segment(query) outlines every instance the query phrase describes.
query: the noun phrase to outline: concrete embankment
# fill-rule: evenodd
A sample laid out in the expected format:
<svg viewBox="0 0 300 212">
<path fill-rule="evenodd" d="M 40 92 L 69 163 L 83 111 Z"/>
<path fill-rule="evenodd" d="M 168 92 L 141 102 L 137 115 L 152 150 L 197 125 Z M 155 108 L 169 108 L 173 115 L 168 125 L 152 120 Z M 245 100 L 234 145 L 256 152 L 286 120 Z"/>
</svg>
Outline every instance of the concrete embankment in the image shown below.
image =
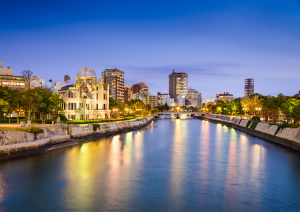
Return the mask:
<svg viewBox="0 0 300 212">
<path fill-rule="evenodd" d="M 273 125 L 266 123 L 261 122 L 256 125 L 255 129 L 252 129 L 255 125 L 251 128 L 251 125 L 256 123 L 241 119 L 237 117 L 229 117 L 223 118 L 219 116 L 218 118 L 214 117 L 206 113 L 205 116 L 199 116 L 194 118 L 203 120 L 207 120 L 214 123 L 220 123 L 225 125 L 229 127 L 233 127 L 234 128 L 252 135 L 269 141 L 278 144 L 288 147 L 295 150 L 300 151 L 300 128 L 288 128 L 278 129 L 278 125 Z M 230 118 L 230 121 L 227 119 Z"/>
<path fill-rule="evenodd" d="M 8 160 L 17 158 L 21 158 L 44 153 L 54 149 L 77 144 L 84 142 L 88 140 L 94 140 L 98 138 L 113 135 L 132 131 L 140 129 L 148 125 L 156 117 L 152 116 L 148 118 L 140 121 L 130 122 L 124 122 L 105 124 L 100 124 L 95 133 L 92 125 L 82 127 L 73 125 L 55 125 L 53 128 L 55 134 L 53 136 L 34 141 L 31 140 L 23 143 L 16 143 L 5 145 L 0 146 L 0 161 Z"/>
</svg>

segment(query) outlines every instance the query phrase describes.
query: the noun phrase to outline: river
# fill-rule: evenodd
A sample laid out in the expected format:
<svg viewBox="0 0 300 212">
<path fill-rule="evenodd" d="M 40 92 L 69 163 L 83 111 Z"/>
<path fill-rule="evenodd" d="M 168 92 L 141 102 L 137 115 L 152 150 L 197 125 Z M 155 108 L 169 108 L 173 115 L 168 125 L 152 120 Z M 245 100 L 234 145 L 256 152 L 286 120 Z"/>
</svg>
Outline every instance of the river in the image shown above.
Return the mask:
<svg viewBox="0 0 300 212">
<path fill-rule="evenodd" d="M 136 131 L 100 139 L 95 141 L 51 151 L 41 155 L 0 163 L 0 211 L 41 210 L 75 210 L 79 211 L 104 210 L 132 210 L 136 211 L 153 210 L 174 210 L 179 211 L 186 210 L 230 210 L 269 210 L 292 211 L 300 210 L 300 153 L 222 125 L 190 118 L 176 119 L 165 118 L 154 121 L 143 129 Z"/>
</svg>

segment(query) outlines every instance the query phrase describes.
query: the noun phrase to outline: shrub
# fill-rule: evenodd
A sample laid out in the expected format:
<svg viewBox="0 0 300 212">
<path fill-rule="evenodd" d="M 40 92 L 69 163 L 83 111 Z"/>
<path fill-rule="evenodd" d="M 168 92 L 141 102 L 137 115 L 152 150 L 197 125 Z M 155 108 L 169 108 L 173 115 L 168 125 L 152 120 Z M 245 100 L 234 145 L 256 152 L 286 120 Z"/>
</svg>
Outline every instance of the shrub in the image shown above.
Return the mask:
<svg viewBox="0 0 300 212">
<path fill-rule="evenodd" d="M 96 132 L 98 128 L 99 130 L 100 128 L 100 124 L 93 124 L 93 131 Z"/>
<path fill-rule="evenodd" d="M 260 121 L 253 121 L 250 127 L 250 129 L 256 130 L 255 129 L 257 125 Z"/>
<path fill-rule="evenodd" d="M 257 116 L 253 116 L 251 120 L 252 121 L 259 121 L 260 122 L 261 121 L 259 117 Z"/>
<path fill-rule="evenodd" d="M 39 133 L 43 132 L 43 130 L 39 128 L 35 127 L 32 125 L 29 130 L 29 132 L 34 134 L 35 136 L 38 132 Z"/>
<path fill-rule="evenodd" d="M 253 122 L 249 120 L 247 123 L 246 128 L 250 127 L 248 126 Z"/>
</svg>

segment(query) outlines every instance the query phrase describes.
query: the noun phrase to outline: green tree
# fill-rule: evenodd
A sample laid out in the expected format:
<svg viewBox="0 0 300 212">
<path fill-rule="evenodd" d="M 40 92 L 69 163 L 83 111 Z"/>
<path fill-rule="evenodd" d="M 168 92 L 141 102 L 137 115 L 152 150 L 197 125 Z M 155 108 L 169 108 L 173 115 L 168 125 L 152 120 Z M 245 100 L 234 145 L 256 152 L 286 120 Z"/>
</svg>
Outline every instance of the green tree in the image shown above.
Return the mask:
<svg viewBox="0 0 300 212">
<path fill-rule="evenodd" d="M 61 98 L 58 94 L 54 94 L 52 90 L 44 89 L 38 87 L 33 90 L 35 95 L 34 102 L 35 103 L 34 108 L 41 113 L 42 117 L 42 122 L 45 123 L 45 116 L 49 114 L 54 111 L 62 110 L 60 106 L 60 98 Z"/>
<path fill-rule="evenodd" d="M 111 97 L 109 97 L 109 110 L 110 108 L 113 112 L 113 109 L 118 109 L 119 112 L 123 112 L 124 111 L 124 107 L 121 101 L 114 99 Z"/>
</svg>

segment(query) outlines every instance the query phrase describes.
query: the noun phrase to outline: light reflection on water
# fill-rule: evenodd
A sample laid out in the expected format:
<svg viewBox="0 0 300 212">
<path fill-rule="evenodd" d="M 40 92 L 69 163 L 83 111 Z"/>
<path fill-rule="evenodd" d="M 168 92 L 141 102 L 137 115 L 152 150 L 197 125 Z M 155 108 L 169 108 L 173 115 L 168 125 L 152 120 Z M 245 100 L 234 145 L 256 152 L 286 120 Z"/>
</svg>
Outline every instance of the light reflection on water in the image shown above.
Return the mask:
<svg viewBox="0 0 300 212">
<path fill-rule="evenodd" d="M 76 146 L 52 151 L 42 155 L 0 164 L 0 210 L 136 210 L 224 210 L 228 211 L 237 210 L 300 210 L 300 157 L 299 153 L 257 138 L 248 135 L 235 129 L 205 121 L 187 119 L 162 119 L 154 122 L 141 130 L 113 136 Z"/>
</svg>

